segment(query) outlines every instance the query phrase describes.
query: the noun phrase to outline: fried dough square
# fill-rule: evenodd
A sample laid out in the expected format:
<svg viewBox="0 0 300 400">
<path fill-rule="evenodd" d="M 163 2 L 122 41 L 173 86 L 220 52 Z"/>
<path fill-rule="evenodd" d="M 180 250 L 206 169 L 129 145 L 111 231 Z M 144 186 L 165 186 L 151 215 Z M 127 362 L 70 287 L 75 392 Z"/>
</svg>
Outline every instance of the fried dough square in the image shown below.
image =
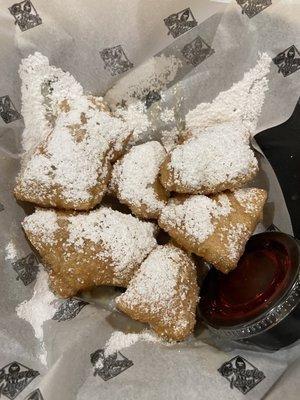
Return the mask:
<svg viewBox="0 0 300 400">
<path fill-rule="evenodd" d="M 126 287 L 133 275 L 144 259 L 157 244 L 154 236 L 157 228 L 153 223 L 141 221 L 131 215 L 124 214 L 107 207 L 101 207 L 88 213 L 75 213 L 41 209 L 36 210 L 34 214 L 27 216 L 24 220 L 22 225 L 29 240 L 41 256 L 43 264 L 48 271 L 52 289 L 61 297 L 70 297 L 81 291 L 99 285 L 112 285 Z"/>
<path fill-rule="evenodd" d="M 49 60 L 40 54 L 36 53 L 21 61 L 20 76 L 22 80 L 22 112 L 24 113 L 25 129 L 22 135 L 25 153 L 22 159 L 21 170 L 17 178 L 14 193 L 18 200 L 28 201 L 44 207 L 55 207 L 63 209 L 88 210 L 100 203 L 103 196 L 106 191 L 111 169 L 111 162 L 123 153 L 131 134 L 125 122 L 113 116 L 101 97 L 85 96 L 81 86 L 70 74 L 49 65 Z"/>
<path fill-rule="evenodd" d="M 156 141 L 152 141 L 139 145 L 135 146 L 116 163 L 113 168 L 110 188 L 120 202 L 127 205 L 136 216 L 143 218 L 158 218 L 160 212 L 167 202 L 168 198 L 168 193 L 161 184 L 159 178 L 159 172 L 160 166 L 165 157 L 166 153 L 162 145 Z"/>
<path fill-rule="evenodd" d="M 14 189 L 14 195 L 18 200 L 31 202 L 44 207 L 56 207 L 61 209 L 82 210 L 88 210 L 100 203 L 107 187 L 111 166 L 107 158 L 109 146 L 106 140 L 95 132 L 90 132 L 84 127 L 80 125 L 59 126 L 57 121 L 56 126 L 48 136 L 35 150 L 31 156 L 23 165 L 19 174 L 16 179 L 16 185 Z"/>
<path fill-rule="evenodd" d="M 147 257 L 129 284 L 126 292 L 116 299 L 117 308 L 136 320 L 149 324 L 157 334 L 171 340 L 184 340 L 193 330 L 195 323 L 196 306 L 198 301 L 198 292 L 196 268 L 191 259 L 184 251 L 171 244 L 167 244 L 155 248 Z"/>
<path fill-rule="evenodd" d="M 230 122 L 221 124 L 207 128 L 200 134 L 190 137 L 182 144 L 176 146 L 166 158 L 161 167 L 161 181 L 163 185 L 167 190 L 188 194 L 214 194 L 229 189 L 239 188 L 252 179 L 256 174 L 258 170 L 258 164 L 253 151 L 249 145 L 249 136 L 242 124 Z"/>
<path fill-rule="evenodd" d="M 170 200 L 168 204 L 163 210 L 159 218 L 158 222 L 161 228 L 168 232 L 170 236 L 184 248 L 188 251 L 202 257 L 224 273 L 227 273 L 236 267 L 237 263 L 243 252 L 247 241 L 255 229 L 256 225 L 262 217 L 263 207 L 267 197 L 267 193 L 264 189 L 250 188 L 244 188 L 232 192 L 228 191 L 220 194 L 209 197 L 203 195 L 183 196 Z"/>
</svg>

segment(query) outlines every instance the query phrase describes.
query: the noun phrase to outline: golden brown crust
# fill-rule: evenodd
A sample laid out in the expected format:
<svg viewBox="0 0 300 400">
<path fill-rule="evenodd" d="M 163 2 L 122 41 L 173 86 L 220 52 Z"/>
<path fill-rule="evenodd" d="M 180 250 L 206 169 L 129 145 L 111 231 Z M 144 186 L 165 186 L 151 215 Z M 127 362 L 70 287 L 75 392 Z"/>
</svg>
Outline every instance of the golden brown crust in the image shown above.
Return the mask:
<svg viewBox="0 0 300 400">
<path fill-rule="evenodd" d="M 78 292 L 86 290 L 99 285 L 111 285 L 115 286 L 126 287 L 132 277 L 133 273 L 126 275 L 121 279 L 117 277 L 112 267 L 112 259 L 108 259 L 101 261 L 97 255 L 103 251 L 102 245 L 96 245 L 90 241 L 86 241 L 84 253 L 79 253 L 75 246 L 69 245 L 67 252 L 64 250 L 63 245 L 66 241 L 68 237 L 66 229 L 60 229 L 55 238 L 59 241 L 58 245 L 54 246 L 41 242 L 39 237 L 26 230 L 26 235 L 31 243 L 39 252 L 42 258 L 42 263 L 48 272 L 51 288 L 59 297 L 66 298 L 76 295 Z"/>
</svg>

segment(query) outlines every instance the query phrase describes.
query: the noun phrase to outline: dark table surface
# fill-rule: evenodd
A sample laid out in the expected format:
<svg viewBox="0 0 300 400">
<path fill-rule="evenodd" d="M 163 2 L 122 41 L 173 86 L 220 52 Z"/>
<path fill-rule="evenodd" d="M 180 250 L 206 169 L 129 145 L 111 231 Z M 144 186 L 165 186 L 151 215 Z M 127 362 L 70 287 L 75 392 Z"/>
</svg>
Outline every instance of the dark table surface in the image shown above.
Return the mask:
<svg viewBox="0 0 300 400">
<path fill-rule="evenodd" d="M 259 133 L 254 137 L 272 166 L 276 174 L 282 189 L 291 218 L 295 237 L 300 238 L 300 98 L 292 115 L 287 121 L 282 124 Z"/>
</svg>

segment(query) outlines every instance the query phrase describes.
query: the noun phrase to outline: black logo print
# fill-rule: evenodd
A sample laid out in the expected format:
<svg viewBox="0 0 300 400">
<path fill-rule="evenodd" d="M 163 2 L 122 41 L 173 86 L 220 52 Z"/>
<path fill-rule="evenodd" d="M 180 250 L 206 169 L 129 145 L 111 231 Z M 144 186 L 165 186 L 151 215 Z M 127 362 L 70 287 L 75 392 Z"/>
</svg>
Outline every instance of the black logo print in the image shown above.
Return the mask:
<svg viewBox="0 0 300 400">
<path fill-rule="evenodd" d="M 25 399 L 26 400 L 44 400 L 44 399 L 42 395 L 40 390 L 38 389 L 35 390 L 28 395 Z"/>
<path fill-rule="evenodd" d="M 0 97 L 0 114 L 2 118 L 5 123 L 9 123 L 19 119 L 21 118 L 21 116 L 16 109 L 8 95 L 6 95 Z"/>
<path fill-rule="evenodd" d="M 186 60 L 186 62 L 195 66 L 199 65 L 201 63 L 207 58 L 214 53 L 214 50 L 199 36 L 197 36 L 193 41 L 185 45 L 181 51 Z"/>
<path fill-rule="evenodd" d="M 194 27 L 197 26 L 197 22 L 190 8 L 187 8 L 177 13 L 172 14 L 168 17 L 164 19 L 164 22 L 168 29 L 168 35 L 170 34 L 175 38 L 179 36 L 188 31 Z"/>
<path fill-rule="evenodd" d="M 148 108 L 154 103 L 157 101 L 161 100 L 161 96 L 159 92 L 155 91 L 150 91 L 144 99 L 144 100 L 146 107 L 147 108 Z"/>
<path fill-rule="evenodd" d="M 12 264 L 13 269 L 17 272 L 17 280 L 21 279 L 24 285 L 26 286 L 28 285 L 35 280 L 39 269 L 39 263 L 36 257 L 33 253 L 30 253 L 29 255 L 14 262 Z"/>
<path fill-rule="evenodd" d="M 9 9 L 10 13 L 14 16 L 15 20 L 15 22 L 20 27 L 21 31 L 25 31 L 32 28 L 42 24 L 42 20 L 39 16 L 35 8 L 30 0 L 26 0 L 18 3 L 13 4 Z"/>
<path fill-rule="evenodd" d="M 2 203 L 0 203 L 0 212 L 4 210 L 4 207 Z"/>
<path fill-rule="evenodd" d="M 127 71 L 133 67 L 133 63 L 128 59 L 121 45 L 117 45 L 117 46 L 109 48 L 106 48 L 100 51 L 100 55 L 101 57 L 104 62 L 104 68 L 108 68 L 110 71 L 111 75 L 118 75 Z"/>
<path fill-rule="evenodd" d="M 268 232 L 281 232 L 279 228 L 273 224 L 272 224 L 265 230 Z"/>
<path fill-rule="evenodd" d="M 52 319 L 57 321 L 59 322 L 68 320 L 76 317 L 83 307 L 85 307 L 88 303 L 82 300 L 74 298 L 70 298 L 62 303 L 59 307 L 58 309 L 55 313 Z"/>
<path fill-rule="evenodd" d="M 3 367 L 0 371 L 0 398 L 2 394 L 11 400 L 15 399 L 27 386 L 33 379 L 39 375 L 39 372 L 31 369 L 17 362 L 13 362 Z"/>
<path fill-rule="evenodd" d="M 256 15 L 271 5 L 272 5 L 272 0 L 236 0 L 239 5 L 240 5 L 242 9 L 242 13 L 247 15 L 250 19 Z"/>
<path fill-rule="evenodd" d="M 232 389 L 235 388 L 242 392 L 244 394 L 248 393 L 252 389 L 260 382 L 266 377 L 263 372 L 259 370 L 253 365 L 242 357 L 241 356 L 237 356 L 222 365 L 218 370 L 222 376 L 226 378 L 230 382 L 230 386 Z"/>
<path fill-rule="evenodd" d="M 106 357 L 104 355 L 104 349 L 99 349 L 90 355 L 91 362 L 94 367 L 94 376 L 98 375 L 105 381 L 106 381 L 115 377 L 127 369 L 133 366 L 133 362 L 127 358 L 119 352 L 113 354 Z"/>
<path fill-rule="evenodd" d="M 273 57 L 273 61 L 278 67 L 278 73 L 282 73 L 283 76 L 286 77 L 300 69 L 300 56 L 299 52 L 296 47 L 293 45 L 288 48 L 282 52 L 278 54 L 274 59 Z"/>
</svg>

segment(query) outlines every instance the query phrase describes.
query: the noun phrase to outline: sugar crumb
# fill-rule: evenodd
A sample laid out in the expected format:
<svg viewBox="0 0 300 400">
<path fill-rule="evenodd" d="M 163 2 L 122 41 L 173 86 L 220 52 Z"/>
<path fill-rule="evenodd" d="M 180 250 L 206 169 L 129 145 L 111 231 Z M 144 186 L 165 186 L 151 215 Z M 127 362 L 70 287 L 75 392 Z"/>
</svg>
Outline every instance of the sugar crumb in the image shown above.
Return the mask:
<svg viewBox="0 0 300 400">
<path fill-rule="evenodd" d="M 48 284 L 48 274 L 42 267 L 38 273 L 32 298 L 24 301 L 16 307 L 17 316 L 27 321 L 31 324 L 35 334 L 35 336 L 39 341 L 41 345 L 41 351 L 39 355 L 41 362 L 45 365 L 47 365 L 47 353 L 43 339 L 44 339 L 44 333 L 43 326 L 45 322 L 53 317 L 56 311 L 56 308 L 54 304 L 56 297 L 49 289 Z"/>
<path fill-rule="evenodd" d="M 175 120 L 174 109 L 169 108 L 165 108 L 160 114 L 160 118 L 163 122 L 167 123 L 174 122 Z"/>
<path fill-rule="evenodd" d="M 104 353 L 105 357 L 115 353 L 131 346 L 140 341 L 157 343 L 163 341 L 157 335 L 150 331 L 146 330 L 140 333 L 125 333 L 118 331 L 113 332 L 111 336 L 106 343 L 104 349 Z"/>
<path fill-rule="evenodd" d="M 18 256 L 18 254 L 16 246 L 14 242 L 12 241 L 11 241 L 6 245 L 5 250 L 5 260 L 11 261 L 16 259 Z"/>
</svg>

